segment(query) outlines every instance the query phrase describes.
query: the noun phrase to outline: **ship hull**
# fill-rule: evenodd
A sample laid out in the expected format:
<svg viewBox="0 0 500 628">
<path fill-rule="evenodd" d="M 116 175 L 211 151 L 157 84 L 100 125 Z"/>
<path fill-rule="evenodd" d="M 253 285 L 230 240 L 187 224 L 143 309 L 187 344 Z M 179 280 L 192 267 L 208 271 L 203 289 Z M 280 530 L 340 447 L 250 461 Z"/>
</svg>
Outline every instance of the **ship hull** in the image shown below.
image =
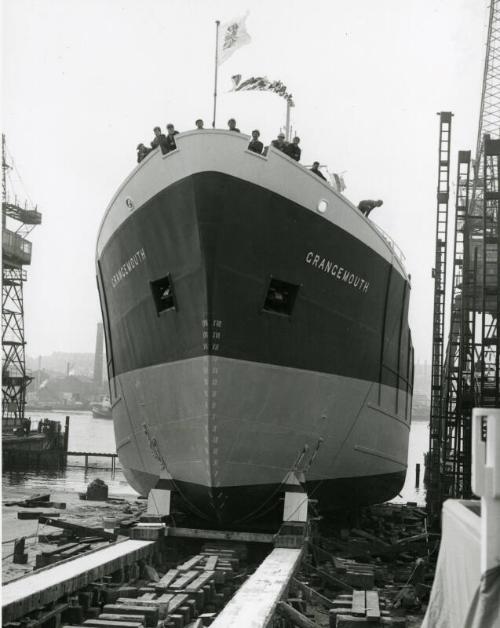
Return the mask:
<svg viewBox="0 0 500 628">
<path fill-rule="evenodd" d="M 324 513 L 350 505 L 383 501 L 398 493 L 404 481 L 411 407 L 412 353 L 407 317 L 409 283 L 393 262 L 364 240 L 285 195 L 230 172 L 201 170 L 167 183 L 109 230 L 98 249 L 98 281 L 105 325 L 117 450 L 129 482 L 143 495 L 158 484 L 162 467 L 178 497 L 191 512 L 217 525 L 238 525 L 275 515 L 288 473 L 295 469 L 304 474 L 307 489 Z M 139 176 L 124 189 L 137 193 Z"/>
</svg>

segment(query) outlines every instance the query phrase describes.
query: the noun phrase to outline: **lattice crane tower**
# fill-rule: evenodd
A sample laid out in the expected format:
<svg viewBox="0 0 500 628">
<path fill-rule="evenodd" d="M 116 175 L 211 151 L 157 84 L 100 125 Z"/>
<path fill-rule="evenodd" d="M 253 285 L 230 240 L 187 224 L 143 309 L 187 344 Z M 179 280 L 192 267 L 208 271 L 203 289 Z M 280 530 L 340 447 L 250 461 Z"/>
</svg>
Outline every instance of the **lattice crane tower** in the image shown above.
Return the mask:
<svg viewBox="0 0 500 628">
<path fill-rule="evenodd" d="M 35 226 L 41 223 L 41 214 L 36 207 L 20 206 L 15 198 L 10 198 L 7 189 L 7 173 L 12 167 L 7 163 L 5 138 L 2 134 L 2 355 L 2 431 L 7 432 L 21 425 L 25 413 L 26 389 L 32 378 L 26 372 L 25 353 L 23 285 L 27 277 L 24 266 L 31 264 L 31 242 L 25 239 Z"/>
<path fill-rule="evenodd" d="M 430 475 L 427 497 L 428 509 L 435 519 L 439 518 L 442 502 L 449 497 L 468 498 L 472 495 L 471 480 L 471 415 L 473 407 L 500 407 L 499 328 L 500 304 L 499 212 L 500 202 L 500 0 L 491 0 L 475 162 L 471 162 L 470 151 L 459 151 L 458 158 L 452 289 L 449 338 L 442 374 L 433 372 L 433 383 L 439 383 L 441 388 L 432 391 L 435 397 L 431 411 L 429 471 Z M 440 335 L 435 319 L 434 336 Z"/>
</svg>

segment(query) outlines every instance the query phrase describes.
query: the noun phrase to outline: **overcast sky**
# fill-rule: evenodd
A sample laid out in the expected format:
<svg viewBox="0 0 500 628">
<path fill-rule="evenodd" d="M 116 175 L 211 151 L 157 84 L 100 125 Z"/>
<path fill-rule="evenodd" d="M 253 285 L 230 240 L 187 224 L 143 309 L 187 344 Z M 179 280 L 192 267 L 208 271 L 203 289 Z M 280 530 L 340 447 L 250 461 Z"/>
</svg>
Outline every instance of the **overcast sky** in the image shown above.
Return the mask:
<svg viewBox="0 0 500 628">
<path fill-rule="evenodd" d="M 96 235 L 103 213 L 117 187 L 135 165 L 137 143 L 151 141 L 153 127 L 173 122 L 180 131 L 193 128 L 196 117 L 211 122 L 214 69 L 215 19 L 225 21 L 248 12 L 247 29 L 253 40 L 220 66 L 217 126 L 225 129 L 227 118 L 233 115 L 243 133 L 259 127 L 265 144 L 275 137 L 285 118 L 285 101 L 272 93 L 228 93 L 231 75 L 264 75 L 284 82 L 296 100 L 291 123 L 301 138 L 303 164 L 317 159 L 336 172 L 345 172 L 346 196 L 356 204 L 363 198 L 382 198 L 385 204 L 370 217 L 394 238 L 406 255 L 406 266 L 413 279 L 410 315 L 417 360 L 430 362 L 433 284 L 431 277 L 434 256 L 438 139 L 438 111 L 453 111 L 452 152 L 454 164 L 458 149 L 474 149 L 476 142 L 488 14 L 487 0 L 270 0 L 3 0 L 3 51 L 2 84 L 3 129 L 21 181 L 11 172 L 18 196 L 29 195 L 43 214 L 43 224 L 32 232 L 33 254 L 25 291 L 27 354 L 34 356 L 54 351 L 93 352 L 97 323 L 100 318 L 94 263 Z"/>
</svg>

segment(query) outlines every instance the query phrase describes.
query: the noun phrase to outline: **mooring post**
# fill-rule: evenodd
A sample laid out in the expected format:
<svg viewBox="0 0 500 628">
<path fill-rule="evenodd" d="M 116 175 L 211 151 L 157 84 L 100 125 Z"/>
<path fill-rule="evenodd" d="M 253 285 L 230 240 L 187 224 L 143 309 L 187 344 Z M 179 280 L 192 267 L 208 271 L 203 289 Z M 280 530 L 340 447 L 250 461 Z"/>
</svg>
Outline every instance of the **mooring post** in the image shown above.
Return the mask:
<svg viewBox="0 0 500 628">
<path fill-rule="evenodd" d="M 64 451 L 66 452 L 68 451 L 69 433 L 69 423 L 70 417 L 66 415 L 65 420 L 64 441 Z"/>
<path fill-rule="evenodd" d="M 420 479 L 420 464 L 418 463 L 416 464 L 415 479 L 415 488 L 419 489 Z"/>
</svg>

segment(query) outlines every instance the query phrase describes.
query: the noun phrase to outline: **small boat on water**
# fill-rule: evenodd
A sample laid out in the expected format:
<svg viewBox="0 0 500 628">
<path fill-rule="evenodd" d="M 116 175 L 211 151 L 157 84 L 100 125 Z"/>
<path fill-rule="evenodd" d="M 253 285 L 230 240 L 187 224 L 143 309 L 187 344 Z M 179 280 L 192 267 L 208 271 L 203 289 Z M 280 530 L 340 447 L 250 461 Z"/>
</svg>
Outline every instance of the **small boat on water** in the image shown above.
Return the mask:
<svg viewBox="0 0 500 628">
<path fill-rule="evenodd" d="M 94 418 L 102 418 L 111 419 L 112 417 L 111 403 L 110 403 L 109 399 L 104 399 L 98 403 L 92 403 L 91 408 L 92 414 Z"/>
<path fill-rule="evenodd" d="M 157 485 L 163 468 L 171 478 L 171 486 L 190 511 L 216 525 L 238 525 L 275 515 L 287 476 L 297 471 L 322 513 L 392 499 L 401 489 L 405 480 L 413 382 L 413 351 L 408 320 L 410 281 L 397 245 L 353 204 L 322 179 L 272 146 L 264 156 L 247 150 L 250 137 L 229 131 L 201 130 L 176 135 L 177 149 L 164 155 L 154 150 L 135 168 L 115 194 L 100 226 L 96 255 L 97 278 L 103 315 L 117 452 L 129 483 L 144 496 Z"/>
</svg>

